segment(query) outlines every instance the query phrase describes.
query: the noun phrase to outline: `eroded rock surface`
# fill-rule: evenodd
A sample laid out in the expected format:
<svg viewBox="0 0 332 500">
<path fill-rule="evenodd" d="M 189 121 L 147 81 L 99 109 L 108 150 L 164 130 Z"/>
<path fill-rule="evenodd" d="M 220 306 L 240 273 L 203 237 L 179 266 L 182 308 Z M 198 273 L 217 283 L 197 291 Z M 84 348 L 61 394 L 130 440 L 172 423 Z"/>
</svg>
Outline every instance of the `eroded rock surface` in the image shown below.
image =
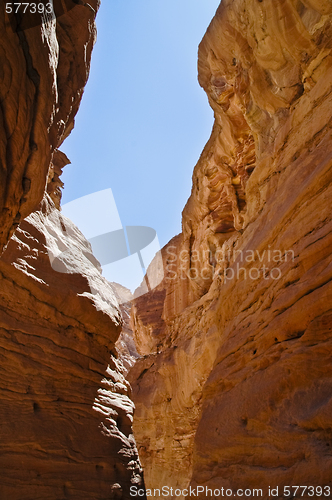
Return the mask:
<svg viewBox="0 0 332 500">
<path fill-rule="evenodd" d="M 115 483 L 121 486 L 122 498 L 129 498 L 129 484 L 141 484 L 141 472 L 131 428 L 133 411 L 129 385 L 124 376 L 125 368 L 116 354 L 115 343 L 121 330 L 122 319 L 112 287 L 101 275 L 99 264 L 92 254 L 90 245 L 76 227 L 58 211 L 50 198 L 46 196 L 40 208 L 24 220 L 11 239 L 0 261 L 1 284 L 0 303 L 0 348 L 1 358 L 0 379 L 1 395 L 0 416 L 1 420 L 0 487 L 0 498 L 30 499 L 35 498 L 81 498 L 102 499 L 111 498 L 111 488 Z M 62 250 L 55 259 L 56 249 Z"/>
<path fill-rule="evenodd" d="M 56 150 L 72 130 L 74 121 L 88 76 L 91 53 L 96 33 L 94 20 L 99 4 L 99 0 L 92 0 L 88 3 L 80 2 L 65 14 L 40 26 L 36 26 L 20 31 L 19 16 L 15 27 L 11 22 L 13 18 L 6 15 L 4 3 L 0 10 L 0 59 L 1 63 L 0 86 L 0 250 L 0 253 L 19 223 L 37 207 L 43 197 L 52 163 L 59 167 Z"/>
<path fill-rule="evenodd" d="M 135 301 L 133 316 L 138 347 L 144 358 L 138 361 L 130 373 L 136 407 L 134 429 L 144 470 L 147 489 L 166 485 L 183 488 L 200 485 L 216 488 L 262 488 L 266 495 L 268 486 L 301 485 L 332 485 L 332 414 L 331 410 L 332 384 L 331 360 L 332 302 L 331 230 L 332 162 L 331 122 L 332 110 L 332 6 L 329 1 L 311 0 L 223 0 L 199 48 L 199 78 L 215 114 L 215 122 L 211 136 L 194 171 L 192 194 L 183 212 L 183 231 L 163 249 L 165 279 L 159 287 L 143 298 Z"/>
</svg>

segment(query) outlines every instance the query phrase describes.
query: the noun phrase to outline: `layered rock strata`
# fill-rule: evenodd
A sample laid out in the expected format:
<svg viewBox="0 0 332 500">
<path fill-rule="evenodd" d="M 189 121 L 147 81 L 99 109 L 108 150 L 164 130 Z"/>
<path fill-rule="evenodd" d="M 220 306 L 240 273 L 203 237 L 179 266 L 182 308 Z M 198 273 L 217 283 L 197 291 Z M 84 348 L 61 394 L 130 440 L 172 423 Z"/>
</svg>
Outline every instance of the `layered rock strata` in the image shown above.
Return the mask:
<svg viewBox="0 0 332 500">
<path fill-rule="evenodd" d="M 0 305 L 0 352 L 2 361 L 0 371 L 1 417 L 0 498 L 30 499 L 35 498 L 81 498 L 102 499 L 111 498 L 115 486 L 114 498 L 129 498 L 129 484 L 141 484 L 141 472 L 131 428 L 133 412 L 133 404 L 129 397 L 130 387 L 124 376 L 125 369 L 116 352 L 115 343 L 121 330 L 122 320 L 113 289 L 101 275 L 99 264 L 93 256 L 90 245 L 76 227 L 57 210 L 50 198 L 46 197 L 39 209 L 24 220 L 11 239 L 0 261 L 1 284 Z"/>
<path fill-rule="evenodd" d="M 99 4 L 99 0 L 92 0 L 88 3 L 82 2 L 71 2 L 74 7 L 63 15 L 25 30 L 21 29 L 20 23 L 25 22 L 23 17 L 6 14 L 4 3 L 0 10 L 0 29 L 2 34 L 0 42 L 0 59 L 1 63 L 0 88 L 0 252 L 20 222 L 38 206 L 44 194 L 50 169 L 59 163 L 57 149 L 73 128 L 74 121 L 88 76 L 91 53 L 96 33 L 94 20 Z"/>
<path fill-rule="evenodd" d="M 216 117 L 211 136 L 194 171 L 192 193 L 183 212 L 182 232 L 162 250 L 165 274 L 164 282 L 142 299 L 134 300 L 133 322 L 139 350 L 145 357 L 136 363 L 130 374 L 136 407 L 134 430 L 144 470 L 147 488 L 202 486 L 210 488 L 261 488 L 267 496 L 268 486 L 279 487 L 278 498 L 282 498 L 284 485 L 332 485 L 332 414 L 331 410 L 332 382 L 331 361 L 332 299 L 331 235 L 332 157 L 331 123 L 332 109 L 332 6 L 329 1 L 309 0 L 223 0 L 199 48 L 199 81 L 205 90 Z M 210 498 L 204 491 L 199 498 Z M 303 497 L 310 498 L 308 490 Z"/>
</svg>

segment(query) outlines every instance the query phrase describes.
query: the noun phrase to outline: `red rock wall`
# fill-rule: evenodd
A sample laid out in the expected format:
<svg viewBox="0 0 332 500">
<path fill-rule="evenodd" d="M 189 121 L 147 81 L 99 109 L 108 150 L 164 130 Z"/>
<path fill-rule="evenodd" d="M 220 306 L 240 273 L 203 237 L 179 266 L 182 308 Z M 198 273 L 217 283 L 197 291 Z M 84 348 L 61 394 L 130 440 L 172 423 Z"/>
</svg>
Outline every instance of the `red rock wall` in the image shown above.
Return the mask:
<svg viewBox="0 0 332 500">
<path fill-rule="evenodd" d="M 93 0 L 89 3 L 77 5 L 56 20 L 21 31 L 18 23 L 6 14 L 4 4 L 0 10 L 0 58 L 2 70 L 0 76 L 0 239 L 0 252 L 21 221 L 37 207 L 43 197 L 52 160 L 56 163 L 56 150 L 73 128 L 74 118 L 78 109 L 88 75 L 91 53 L 96 33 L 94 20 L 99 4 L 99 0 Z"/>
<path fill-rule="evenodd" d="M 129 498 L 129 486 L 141 482 L 141 472 L 131 428 L 133 411 L 129 385 L 124 376 L 124 368 L 116 353 L 115 344 L 120 332 L 122 320 L 112 288 L 101 275 L 99 265 L 92 255 L 89 244 L 75 226 L 58 211 L 50 199 L 46 197 L 41 207 L 22 222 L 11 239 L 0 261 L 1 290 L 0 295 L 0 391 L 1 395 L 0 420 L 0 497 L 4 499 L 52 498 L 56 500 L 62 498 L 111 499 L 112 487 L 120 484 L 123 498 Z M 70 247 L 70 252 L 61 263 L 67 272 L 58 272 L 51 267 L 48 248 L 56 243 L 57 239 Z"/>
<path fill-rule="evenodd" d="M 262 488 L 266 495 L 268 486 L 279 486 L 282 495 L 283 485 L 332 485 L 331 343 L 332 317 L 331 219 L 332 171 L 331 123 L 332 107 L 332 7 L 329 1 L 263 0 L 223 0 L 199 48 L 199 80 L 206 92 L 216 117 L 212 134 L 194 171 L 192 193 L 183 212 L 183 229 L 175 250 L 173 241 L 162 250 L 164 255 L 176 253 L 172 266 L 165 261 L 165 279 L 161 286 L 165 299 L 157 304 L 153 293 L 134 306 L 135 334 L 143 346 L 148 331 L 150 351 L 141 350 L 145 357 L 137 362 L 130 375 L 136 407 L 134 430 L 144 470 L 147 489 L 165 485 L 184 488 L 197 485 L 219 488 Z M 158 314 L 165 330 L 156 329 Z M 185 279 L 180 278 L 179 268 L 183 268 Z"/>
</svg>

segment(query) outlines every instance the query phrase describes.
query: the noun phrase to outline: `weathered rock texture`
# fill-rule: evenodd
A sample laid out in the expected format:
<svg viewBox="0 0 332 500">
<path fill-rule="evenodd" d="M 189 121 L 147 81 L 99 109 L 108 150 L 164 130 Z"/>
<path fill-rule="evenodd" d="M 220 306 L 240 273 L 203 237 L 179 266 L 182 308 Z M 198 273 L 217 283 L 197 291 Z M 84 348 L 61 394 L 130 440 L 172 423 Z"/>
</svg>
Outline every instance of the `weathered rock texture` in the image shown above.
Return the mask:
<svg viewBox="0 0 332 500">
<path fill-rule="evenodd" d="M 183 212 L 183 230 L 162 251 L 166 276 L 162 284 L 148 295 L 136 300 L 133 310 L 133 323 L 139 351 L 146 356 L 137 362 L 130 374 L 136 407 L 134 430 L 145 474 L 146 487 L 202 485 L 212 488 L 262 488 L 267 496 L 267 486 L 279 486 L 281 499 L 284 485 L 332 485 L 332 379 L 331 356 L 332 306 L 331 221 L 332 171 L 331 117 L 332 113 L 332 3 L 326 0 L 223 0 L 199 48 L 199 80 L 216 115 L 212 134 L 194 171 L 192 194 Z"/>
<path fill-rule="evenodd" d="M 14 31 L 4 13 L 4 8 L 0 8 L 0 24 L 3 35 L 0 44 L 0 252 L 0 343 L 0 499 L 5 500 L 61 500 L 66 498 L 100 500 L 115 498 L 129 499 L 130 484 L 142 485 L 142 473 L 132 432 L 133 404 L 130 399 L 130 387 L 125 378 L 126 369 L 132 362 L 129 333 L 124 337 L 130 348 L 122 347 L 123 363 L 116 347 L 122 324 L 121 314 L 112 287 L 101 275 L 101 267 L 92 254 L 90 245 L 79 230 L 59 212 L 62 184 L 60 177 L 62 169 L 69 161 L 57 148 L 71 130 L 88 75 L 91 51 L 95 38 L 94 18 L 99 1 L 93 0 L 88 3 L 80 2 L 64 15 L 40 26 Z"/>
<path fill-rule="evenodd" d="M 0 498 L 30 499 L 35 498 L 80 498 L 103 499 L 110 498 L 112 485 L 118 484 L 122 487 L 124 498 L 128 498 L 130 481 L 137 485 L 141 473 L 131 429 L 133 405 L 129 397 L 129 386 L 123 375 L 124 368 L 115 351 L 115 343 L 120 333 L 122 320 L 112 288 L 101 275 L 99 264 L 92 255 L 90 245 L 76 227 L 57 210 L 50 198 L 45 198 L 39 211 L 33 213 L 24 220 L 11 239 L 0 261 L 1 284 L 0 307 L 0 350 L 1 356 L 0 381 L 1 402 L 0 411 L 1 424 L 0 431 Z M 56 247 L 64 250 L 66 245 L 70 249 L 51 264 L 52 256 Z"/>
<path fill-rule="evenodd" d="M 88 75 L 91 52 L 95 39 L 95 28 L 94 19 L 100 0 L 92 0 L 88 3 L 81 2 L 62 16 L 47 23 L 22 31 L 17 17 L 17 26 L 12 25 L 3 5 L 0 11 L 0 59 L 1 63 L 0 84 L 0 252 L 20 222 L 36 208 L 42 199 L 48 178 L 54 166 L 56 172 L 63 159 L 57 149 L 73 128 L 74 118 L 79 106 Z"/>
</svg>

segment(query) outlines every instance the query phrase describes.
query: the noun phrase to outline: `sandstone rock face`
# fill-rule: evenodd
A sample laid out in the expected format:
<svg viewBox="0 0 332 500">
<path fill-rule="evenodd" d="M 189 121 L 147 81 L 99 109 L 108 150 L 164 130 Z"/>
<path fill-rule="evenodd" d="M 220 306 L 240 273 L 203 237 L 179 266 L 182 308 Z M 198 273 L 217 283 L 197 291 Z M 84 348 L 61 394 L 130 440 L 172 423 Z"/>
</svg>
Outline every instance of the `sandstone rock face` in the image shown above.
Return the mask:
<svg viewBox="0 0 332 500">
<path fill-rule="evenodd" d="M 129 485 L 141 483 L 141 472 L 131 428 L 134 405 L 129 398 L 130 388 L 124 376 L 125 369 L 116 352 L 115 343 L 120 333 L 122 320 L 113 290 L 108 282 L 100 275 L 100 266 L 92 254 L 90 245 L 76 227 L 57 210 L 50 198 L 46 196 L 40 208 L 24 220 L 11 239 L 0 261 L 1 284 L 0 303 L 0 351 L 1 357 L 0 378 L 1 406 L 0 496 L 4 499 L 63 498 L 103 499 L 112 498 L 129 498 Z M 51 263 L 57 245 L 63 252 Z M 112 489 L 117 484 L 117 495 Z"/>
<path fill-rule="evenodd" d="M 266 496 L 268 486 L 279 487 L 278 498 L 282 498 L 284 485 L 331 485 L 332 479 L 332 373 L 331 369 L 332 293 L 331 239 L 332 153 L 331 128 L 332 102 L 332 4 L 327 0 L 223 0 L 199 48 L 199 78 L 215 114 L 215 122 L 211 136 L 194 171 L 192 193 L 184 210 L 182 234 L 163 248 L 165 279 L 157 289 L 134 304 L 133 322 L 139 350 L 144 356 L 129 373 L 136 407 L 134 431 L 144 469 L 147 488 L 159 488 L 163 485 L 182 488 L 199 485 L 215 488 L 261 488 Z M 199 498 L 211 498 L 203 492 Z M 302 498 L 310 498 L 308 491 Z"/>
<path fill-rule="evenodd" d="M 94 19 L 100 0 L 92 0 L 88 3 L 81 2 L 59 18 L 21 31 L 18 17 L 16 27 L 11 24 L 12 19 L 5 12 L 5 4 L 0 8 L 0 29 L 2 34 L 0 42 L 0 59 L 1 63 L 0 84 L 0 223 L 0 252 L 20 222 L 36 208 L 43 197 L 49 173 L 53 169 L 52 165 L 59 166 L 57 149 L 73 127 L 74 117 L 78 109 L 88 74 L 91 52 L 95 39 L 95 28 Z"/>
<path fill-rule="evenodd" d="M 142 485 L 142 473 L 132 432 L 133 406 L 125 374 L 136 355 L 129 330 L 118 340 L 123 321 L 113 288 L 101 275 L 101 269 L 91 250 L 91 246 L 80 232 L 60 211 L 62 168 L 70 161 L 58 148 L 71 130 L 88 75 L 91 52 L 95 37 L 94 17 L 100 1 L 81 2 L 61 1 L 61 6 L 73 4 L 66 14 L 23 31 L 19 16 L 8 18 L 2 5 L 0 11 L 0 25 L 3 35 L 0 42 L 0 230 L 0 384 L 0 498 L 4 500 L 61 500 L 66 498 L 100 500 L 115 498 L 129 499 L 129 485 Z M 128 316 L 128 305 L 122 309 Z"/>
</svg>

